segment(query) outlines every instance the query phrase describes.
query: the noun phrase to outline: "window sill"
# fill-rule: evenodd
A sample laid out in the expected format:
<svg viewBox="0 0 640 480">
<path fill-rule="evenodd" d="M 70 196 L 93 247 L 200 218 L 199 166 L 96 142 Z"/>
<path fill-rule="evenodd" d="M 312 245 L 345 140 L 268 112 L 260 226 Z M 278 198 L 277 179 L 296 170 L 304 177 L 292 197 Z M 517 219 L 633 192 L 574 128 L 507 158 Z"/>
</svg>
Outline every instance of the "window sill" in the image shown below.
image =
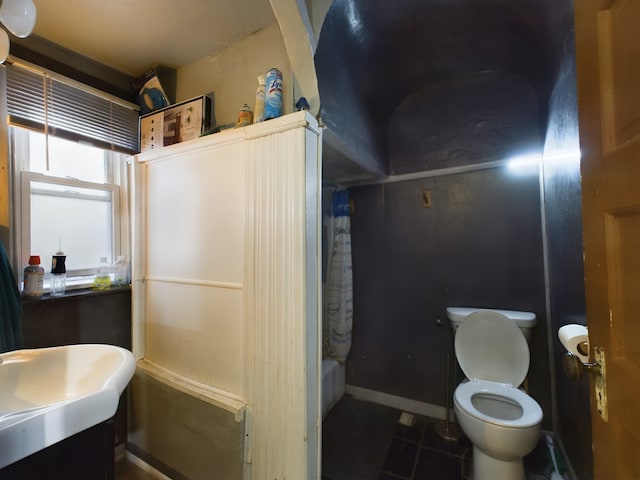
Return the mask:
<svg viewBox="0 0 640 480">
<path fill-rule="evenodd" d="M 131 290 L 131 286 L 121 286 L 116 287 L 112 287 L 108 289 L 98 290 L 91 288 L 87 288 L 68 290 L 61 296 L 51 296 L 48 292 L 39 297 L 22 296 L 23 303 L 43 302 L 53 302 L 67 298 L 89 296 L 95 296 L 104 295 Z"/>
</svg>

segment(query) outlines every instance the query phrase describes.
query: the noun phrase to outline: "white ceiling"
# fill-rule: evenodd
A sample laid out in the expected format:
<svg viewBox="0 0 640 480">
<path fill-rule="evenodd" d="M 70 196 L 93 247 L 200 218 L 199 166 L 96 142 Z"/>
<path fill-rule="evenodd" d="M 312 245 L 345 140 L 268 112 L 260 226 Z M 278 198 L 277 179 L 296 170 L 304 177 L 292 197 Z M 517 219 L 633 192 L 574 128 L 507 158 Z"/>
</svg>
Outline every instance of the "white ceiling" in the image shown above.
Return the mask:
<svg viewBox="0 0 640 480">
<path fill-rule="evenodd" d="M 269 0 L 34 0 L 37 10 L 37 19 L 33 34 L 73 51 L 134 76 L 141 74 L 148 68 L 158 64 L 178 68 L 205 56 L 216 53 L 242 38 L 274 22 L 275 18 Z"/>
</svg>

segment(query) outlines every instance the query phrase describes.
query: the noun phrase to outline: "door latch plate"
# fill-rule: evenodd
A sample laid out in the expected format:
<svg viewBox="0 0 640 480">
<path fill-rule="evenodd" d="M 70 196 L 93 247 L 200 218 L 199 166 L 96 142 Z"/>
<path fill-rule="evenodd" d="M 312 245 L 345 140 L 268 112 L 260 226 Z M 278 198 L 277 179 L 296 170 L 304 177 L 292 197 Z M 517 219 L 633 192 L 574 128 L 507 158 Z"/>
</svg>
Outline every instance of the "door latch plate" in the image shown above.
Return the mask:
<svg viewBox="0 0 640 480">
<path fill-rule="evenodd" d="M 605 354 L 604 349 L 598 346 L 594 346 L 594 359 L 596 363 L 600 365 L 600 374 L 594 377 L 595 394 L 596 402 L 596 408 L 601 418 L 606 422 L 608 421 L 608 410 L 606 384 L 606 375 Z"/>
</svg>

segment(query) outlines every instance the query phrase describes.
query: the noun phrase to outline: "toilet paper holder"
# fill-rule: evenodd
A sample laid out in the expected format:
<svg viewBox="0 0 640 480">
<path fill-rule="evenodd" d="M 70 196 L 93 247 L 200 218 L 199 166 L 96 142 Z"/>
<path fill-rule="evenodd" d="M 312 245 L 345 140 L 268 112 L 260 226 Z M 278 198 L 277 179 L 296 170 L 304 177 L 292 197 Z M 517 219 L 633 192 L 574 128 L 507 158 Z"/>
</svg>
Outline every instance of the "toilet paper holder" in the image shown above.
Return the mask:
<svg viewBox="0 0 640 480">
<path fill-rule="evenodd" d="M 603 370 L 602 366 L 597 357 L 593 362 L 590 362 L 588 331 L 587 327 L 583 325 L 569 324 L 561 327 L 558 332 L 559 339 L 567 351 L 562 357 L 563 368 L 568 377 L 579 380 L 584 373 L 588 373 L 596 375 L 603 375 Z"/>
<path fill-rule="evenodd" d="M 587 357 L 589 356 L 589 345 L 587 341 L 584 341 L 577 344 L 576 348 L 579 354 L 583 355 Z"/>
<path fill-rule="evenodd" d="M 587 327 L 580 325 L 564 325 L 558 333 L 562 344 L 568 350 L 562 356 L 563 370 L 568 377 L 578 381 L 586 373 L 593 375 L 593 384 L 596 409 L 601 418 L 608 422 L 608 406 L 606 382 L 606 357 L 604 348 L 597 345 L 590 345 Z M 593 356 L 589 355 L 592 349 Z"/>
</svg>

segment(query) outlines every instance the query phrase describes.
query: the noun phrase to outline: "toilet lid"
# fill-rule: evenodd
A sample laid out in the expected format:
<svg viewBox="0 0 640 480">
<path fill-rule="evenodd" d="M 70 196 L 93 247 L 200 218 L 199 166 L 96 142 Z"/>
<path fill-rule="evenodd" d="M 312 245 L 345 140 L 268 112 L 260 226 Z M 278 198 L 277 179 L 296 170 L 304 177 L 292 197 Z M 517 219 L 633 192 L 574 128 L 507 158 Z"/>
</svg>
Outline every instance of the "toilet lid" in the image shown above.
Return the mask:
<svg viewBox="0 0 640 480">
<path fill-rule="evenodd" d="M 455 338 L 455 351 L 458 362 L 466 377 L 472 380 L 483 380 L 497 382 L 515 386 L 519 386 L 525 379 L 529 366 L 529 349 L 524 335 L 513 321 L 498 312 L 487 310 L 479 310 L 466 317 L 457 330 Z"/>
</svg>

